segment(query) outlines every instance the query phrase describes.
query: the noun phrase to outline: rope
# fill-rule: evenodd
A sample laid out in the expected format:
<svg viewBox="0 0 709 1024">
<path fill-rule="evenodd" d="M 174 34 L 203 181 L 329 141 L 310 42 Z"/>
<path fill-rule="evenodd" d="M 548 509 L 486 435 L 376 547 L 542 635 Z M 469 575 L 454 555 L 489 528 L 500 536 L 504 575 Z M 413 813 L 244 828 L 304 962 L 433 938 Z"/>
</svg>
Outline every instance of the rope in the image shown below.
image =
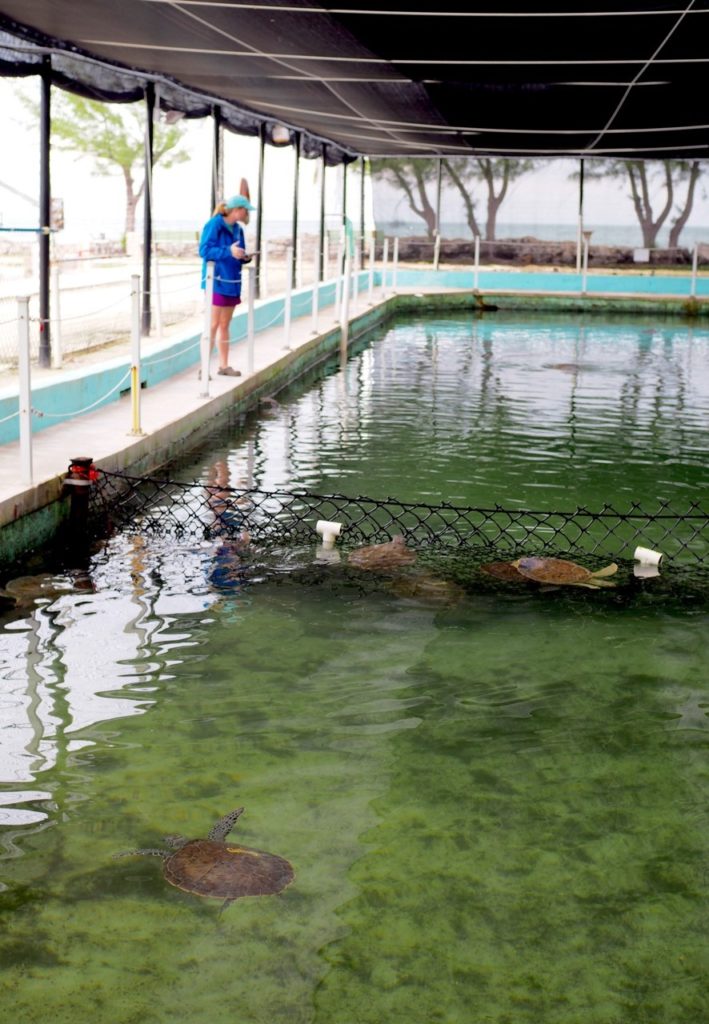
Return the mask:
<svg viewBox="0 0 709 1024">
<path fill-rule="evenodd" d="M 10 414 L 2 419 L 0 419 L 0 424 L 4 423 L 18 416 L 19 416 L 19 410 Z"/>
<path fill-rule="evenodd" d="M 77 410 L 71 412 L 53 413 L 46 412 L 32 408 L 32 413 L 40 418 L 56 418 L 61 419 L 68 418 L 79 415 L 92 409 L 101 403 L 118 389 L 130 376 L 131 371 L 130 368 L 119 382 L 104 395 L 89 405 Z"/>
</svg>

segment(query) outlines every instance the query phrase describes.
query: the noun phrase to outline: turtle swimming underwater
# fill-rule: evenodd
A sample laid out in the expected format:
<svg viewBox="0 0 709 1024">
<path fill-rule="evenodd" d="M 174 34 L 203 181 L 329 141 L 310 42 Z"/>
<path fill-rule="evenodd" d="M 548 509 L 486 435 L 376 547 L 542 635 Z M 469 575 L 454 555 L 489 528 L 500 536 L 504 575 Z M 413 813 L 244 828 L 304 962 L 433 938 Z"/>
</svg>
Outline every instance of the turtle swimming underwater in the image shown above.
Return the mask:
<svg viewBox="0 0 709 1024">
<path fill-rule="evenodd" d="M 188 839 L 179 835 L 164 837 L 171 849 L 137 849 L 118 854 L 117 857 L 136 855 L 161 856 L 164 861 L 164 876 L 168 882 L 184 891 L 197 895 L 224 899 L 222 910 L 239 897 L 275 894 L 285 889 L 294 879 L 294 870 L 287 860 L 271 853 L 225 842 L 226 838 L 243 811 L 242 806 L 222 817 L 211 829 L 206 839 Z"/>
<path fill-rule="evenodd" d="M 408 548 L 402 535 L 397 535 L 390 542 L 359 548 L 351 552 L 348 557 L 348 563 L 356 567 L 376 571 L 386 571 L 403 567 L 412 564 L 416 561 L 416 554 Z"/>
<path fill-rule="evenodd" d="M 617 573 L 618 567 L 616 563 L 612 563 L 605 567 L 594 572 L 573 562 L 556 558 L 532 557 L 523 557 L 510 563 L 523 576 L 540 583 L 559 585 L 581 586 L 595 589 L 603 587 L 614 587 L 615 583 L 604 578 Z"/>
<path fill-rule="evenodd" d="M 521 574 L 513 563 L 497 561 L 497 562 L 482 564 L 479 569 L 487 574 L 503 581 L 520 583 L 525 582 L 525 577 Z"/>
</svg>

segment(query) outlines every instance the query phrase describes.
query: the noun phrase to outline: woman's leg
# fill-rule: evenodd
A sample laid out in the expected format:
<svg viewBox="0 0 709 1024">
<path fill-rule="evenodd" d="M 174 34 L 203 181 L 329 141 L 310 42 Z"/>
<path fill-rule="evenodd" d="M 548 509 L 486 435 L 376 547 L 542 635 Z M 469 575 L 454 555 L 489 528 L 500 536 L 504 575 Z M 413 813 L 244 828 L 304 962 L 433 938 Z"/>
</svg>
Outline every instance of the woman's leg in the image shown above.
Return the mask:
<svg viewBox="0 0 709 1024">
<path fill-rule="evenodd" d="M 230 324 L 234 311 L 234 307 L 214 307 L 212 311 L 217 313 L 216 340 L 217 338 L 219 361 L 219 368 L 222 369 L 229 365 L 229 334 Z"/>
</svg>

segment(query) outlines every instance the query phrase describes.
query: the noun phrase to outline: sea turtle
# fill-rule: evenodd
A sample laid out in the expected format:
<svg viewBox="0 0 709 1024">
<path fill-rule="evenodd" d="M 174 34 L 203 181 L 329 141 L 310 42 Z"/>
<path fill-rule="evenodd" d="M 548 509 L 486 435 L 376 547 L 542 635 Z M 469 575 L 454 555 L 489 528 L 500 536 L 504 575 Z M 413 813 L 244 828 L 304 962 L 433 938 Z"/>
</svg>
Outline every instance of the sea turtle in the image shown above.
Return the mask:
<svg viewBox="0 0 709 1024">
<path fill-rule="evenodd" d="M 401 568 L 416 562 L 416 554 L 408 548 L 402 535 L 397 535 L 389 542 L 360 548 L 351 552 L 348 557 L 348 563 L 356 567 L 374 571 L 385 571 Z"/>
<path fill-rule="evenodd" d="M 391 589 L 398 597 L 412 599 L 431 604 L 453 605 L 459 602 L 465 595 L 465 590 L 453 581 L 443 579 L 427 573 L 411 576 L 401 576 L 392 583 Z"/>
<path fill-rule="evenodd" d="M 508 582 L 523 583 L 525 579 L 513 563 L 498 561 L 500 562 L 487 563 L 480 566 L 481 571 L 495 578 Z"/>
<path fill-rule="evenodd" d="M 239 897 L 275 894 L 285 889 L 294 878 L 293 868 L 288 861 L 278 856 L 264 851 L 226 842 L 226 838 L 245 809 L 241 807 L 228 813 L 213 826 L 206 839 L 188 839 L 180 835 L 166 836 L 165 841 L 171 849 L 137 849 L 118 854 L 117 857 L 136 855 L 160 856 L 164 861 L 164 876 L 168 882 L 184 891 L 198 895 L 224 899 L 222 910 Z"/>
<path fill-rule="evenodd" d="M 516 560 L 511 563 L 521 575 L 537 582 L 546 584 L 580 586 L 594 589 L 602 587 L 614 587 L 615 583 L 605 579 L 618 571 L 617 563 L 612 563 L 594 572 L 573 562 L 556 558 L 551 558 L 527 556 Z"/>
</svg>

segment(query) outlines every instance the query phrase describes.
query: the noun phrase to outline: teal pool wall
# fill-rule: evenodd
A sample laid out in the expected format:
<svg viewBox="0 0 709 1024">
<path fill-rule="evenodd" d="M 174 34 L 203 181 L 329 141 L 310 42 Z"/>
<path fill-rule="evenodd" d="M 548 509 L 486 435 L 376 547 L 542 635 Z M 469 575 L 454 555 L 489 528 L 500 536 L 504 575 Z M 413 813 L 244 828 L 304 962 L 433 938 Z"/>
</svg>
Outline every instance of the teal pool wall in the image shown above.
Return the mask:
<svg viewBox="0 0 709 1024">
<path fill-rule="evenodd" d="M 617 294 L 672 295 L 689 298 L 691 291 L 691 276 L 664 274 L 651 275 L 605 274 L 588 273 L 585 295 L 613 293 Z M 479 270 L 477 288 L 482 291 L 500 291 L 498 290 L 557 292 L 580 294 L 583 282 L 580 274 L 541 272 Z M 397 273 L 397 286 L 408 287 L 444 287 L 470 289 L 475 287 L 473 266 L 465 269 L 449 271 L 399 269 Z M 696 296 L 709 297 L 709 278 L 698 278 L 696 284 Z M 393 274 L 390 270 L 387 283 L 392 284 Z"/>
</svg>

